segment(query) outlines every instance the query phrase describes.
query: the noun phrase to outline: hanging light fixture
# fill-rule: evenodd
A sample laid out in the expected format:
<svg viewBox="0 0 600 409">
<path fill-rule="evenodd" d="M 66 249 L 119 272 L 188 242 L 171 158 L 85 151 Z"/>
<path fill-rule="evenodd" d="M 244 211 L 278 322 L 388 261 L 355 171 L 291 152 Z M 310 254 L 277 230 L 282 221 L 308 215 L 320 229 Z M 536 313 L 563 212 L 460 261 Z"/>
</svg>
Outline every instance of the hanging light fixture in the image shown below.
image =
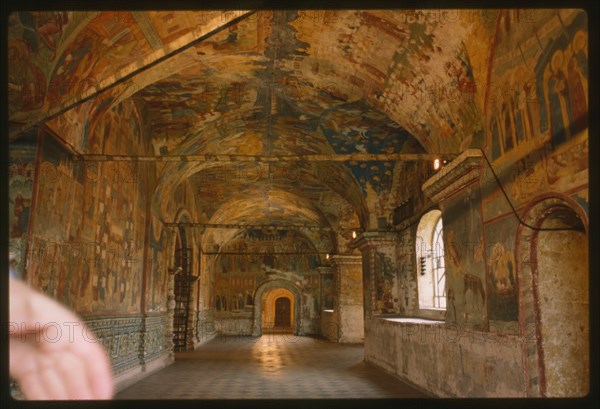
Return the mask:
<svg viewBox="0 0 600 409">
<path fill-rule="evenodd" d="M 438 170 L 440 167 L 440 160 L 441 159 L 438 158 L 434 159 L 433 166 L 434 170 Z"/>
<path fill-rule="evenodd" d="M 357 235 L 356 231 L 353 231 L 352 234 L 352 238 L 355 239 L 356 239 Z"/>
</svg>

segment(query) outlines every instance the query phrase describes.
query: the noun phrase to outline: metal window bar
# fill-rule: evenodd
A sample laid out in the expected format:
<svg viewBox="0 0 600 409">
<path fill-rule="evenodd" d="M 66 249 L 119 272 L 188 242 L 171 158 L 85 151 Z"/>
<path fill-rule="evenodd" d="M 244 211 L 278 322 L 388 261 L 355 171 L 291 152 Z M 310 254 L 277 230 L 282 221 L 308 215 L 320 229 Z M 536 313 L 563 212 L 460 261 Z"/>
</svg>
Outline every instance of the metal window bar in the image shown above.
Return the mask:
<svg viewBox="0 0 600 409">
<path fill-rule="evenodd" d="M 442 233 L 443 229 L 441 217 L 435 225 L 433 237 L 433 269 L 433 286 L 434 308 L 446 308 L 445 280 L 445 271 L 444 248 Z"/>
</svg>

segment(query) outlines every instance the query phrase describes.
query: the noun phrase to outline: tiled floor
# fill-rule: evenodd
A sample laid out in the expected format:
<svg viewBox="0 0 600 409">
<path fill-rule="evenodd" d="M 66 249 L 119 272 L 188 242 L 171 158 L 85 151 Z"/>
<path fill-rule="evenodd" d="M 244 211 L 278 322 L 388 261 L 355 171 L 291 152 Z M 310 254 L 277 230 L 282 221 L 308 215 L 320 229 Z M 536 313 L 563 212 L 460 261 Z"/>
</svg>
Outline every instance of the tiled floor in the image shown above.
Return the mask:
<svg viewBox="0 0 600 409">
<path fill-rule="evenodd" d="M 117 394 L 116 399 L 287 399 L 408 398 L 426 397 L 423 394 L 380 370 L 363 363 L 363 345 L 342 345 L 319 339 L 289 335 L 268 335 L 260 338 L 244 337 L 218 337 L 190 352 L 178 354 L 175 363 L 146 378 Z"/>
</svg>

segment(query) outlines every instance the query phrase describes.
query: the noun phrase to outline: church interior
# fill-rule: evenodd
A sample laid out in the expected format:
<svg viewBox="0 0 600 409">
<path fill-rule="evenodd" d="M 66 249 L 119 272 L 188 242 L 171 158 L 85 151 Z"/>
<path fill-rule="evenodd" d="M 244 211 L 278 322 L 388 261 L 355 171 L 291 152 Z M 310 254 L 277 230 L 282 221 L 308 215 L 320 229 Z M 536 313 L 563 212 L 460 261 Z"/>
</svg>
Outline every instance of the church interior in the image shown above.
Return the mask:
<svg viewBox="0 0 600 409">
<path fill-rule="evenodd" d="M 8 227 L 10 263 L 16 277 L 75 311 L 107 349 L 117 389 L 121 391 L 177 363 L 178 359 L 218 338 L 257 337 L 279 334 L 362 348 L 363 362 L 434 397 L 580 397 L 589 394 L 589 354 L 588 15 L 581 9 L 537 9 L 524 10 L 371 10 L 17 11 L 8 16 Z"/>
</svg>

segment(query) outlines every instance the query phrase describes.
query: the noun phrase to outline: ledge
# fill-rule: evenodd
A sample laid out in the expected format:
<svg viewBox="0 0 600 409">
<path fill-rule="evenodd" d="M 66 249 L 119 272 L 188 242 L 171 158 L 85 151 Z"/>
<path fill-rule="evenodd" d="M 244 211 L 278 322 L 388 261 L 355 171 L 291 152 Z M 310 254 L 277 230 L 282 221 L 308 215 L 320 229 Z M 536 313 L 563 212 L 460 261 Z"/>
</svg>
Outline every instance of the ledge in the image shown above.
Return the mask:
<svg viewBox="0 0 600 409">
<path fill-rule="evenodd" d="M 338 264 L 336 265 L 347 264 L 362 264 L 362 255 L 332 255 L 330 258 L 332 264 Z"/>
<path fill-rule="evenodd" d="M 532 338 L 530 334 L 522 335 L 514 332 L 513 328 L 496 326 L 487 330 L 478 328 L 474 325 L 466 324 L 447 323 L 444 321 L 421 318 L 407 317 L 392 317 L 379 316 L 371 319 L 379 322 L 375 325 L 389 325 L 393 328 L 402 331 L 409 327 L 408 332 L 401 332 L 400 334 L 407 337 L 412 336 L 417 337 L 422 343 L 426 336 L 440 336 L 448 342 L 456 342 L 464 338 L 468 339 L 471 342 L 477 342 L 498 343 L 498 345 L 508 345 L 511 343 L 535 342 L 535 337 Z M 434 327 L 437 332 L 427 332 L 429 327 Z M 413 332 L 413 327 L 417 327 L 417 332 Z"/>
<path fill-rule="evenodd" d="M 380 319 L 393 322 L 411 324 L 421 324 L 438 325 L 445 324 L 445 321 L 428 319 L 420 318 L 413 318 L 399 317 L 395 318 L 389 317 L 380 317 Z"/>
<path fill-rule="evenodd" d="M 422 191 L 435 202 L 438 203 L 442 201 L 465 186 L 478 179 L 481 171 L 481 162 L 482 154 L 480 150 L 476 149 L 470 149 L 465 151 L 461 154 L 449 164 L 441 169 L 433 176 L 426 181 L 422 186 Z"/>
<path fill-rule="evenodd" d="M 332 275 L 333 273 L 330 265 L 326 266 L 323 266 L 317 267 L 317 269 L 320 275 Z"/>
<path fill-rule="evenodd" d="M 378 247 L 382 243 L 397 243 L 397 231 L 365 231 L 359 234 L 357 238 L 353 240 L 352 247 L 358 248 L 361 251 L 363 251 L 370 247 Z"/>
</svg>

